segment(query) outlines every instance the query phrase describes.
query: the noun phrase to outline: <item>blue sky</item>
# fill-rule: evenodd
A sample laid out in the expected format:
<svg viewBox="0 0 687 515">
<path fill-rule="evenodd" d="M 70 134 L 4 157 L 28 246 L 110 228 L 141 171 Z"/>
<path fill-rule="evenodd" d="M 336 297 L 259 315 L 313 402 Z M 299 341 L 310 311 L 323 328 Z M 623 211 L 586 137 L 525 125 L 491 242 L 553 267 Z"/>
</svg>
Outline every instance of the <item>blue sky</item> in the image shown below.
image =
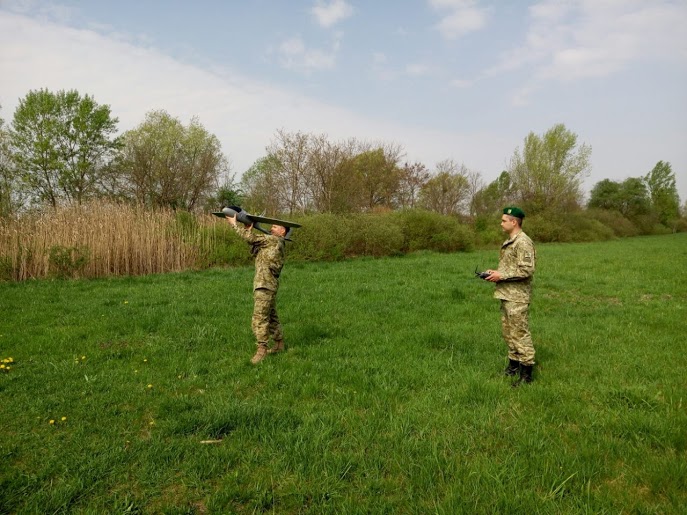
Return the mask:
<svg viewBox="0 0 687 515">
<path fill-rule="evenodd" d="M 561 122 L 592 147 L 592 170 L 584 185 L 587 190 L 604 177 L 617 180 L 645 175 L 660 159 L 672 163 L 683 203 L 687 197 L 687 0 L 554 0 L 532 1 L 428 0 L 402 1 L 311 0 L 179 1 L 87 1 L 0 0 L 0 116 L 10 122 L 19 99 L 33 89 L 76 89 L 111 107 L 122 132 L 140 124 L 148 111 L 162 108 L 186 123 L 194 115 L 219 139 L 237 177 L 262 155 L 278 129 L 326 134 L 334 141 L 350 138 L 400 144 L 409 162 L 420 161 L 432 170 L 439 161 L 450 158 L 482 174 L 486 181 L 493 181 L 531 130 L 538 134 Z"/>
</svg>

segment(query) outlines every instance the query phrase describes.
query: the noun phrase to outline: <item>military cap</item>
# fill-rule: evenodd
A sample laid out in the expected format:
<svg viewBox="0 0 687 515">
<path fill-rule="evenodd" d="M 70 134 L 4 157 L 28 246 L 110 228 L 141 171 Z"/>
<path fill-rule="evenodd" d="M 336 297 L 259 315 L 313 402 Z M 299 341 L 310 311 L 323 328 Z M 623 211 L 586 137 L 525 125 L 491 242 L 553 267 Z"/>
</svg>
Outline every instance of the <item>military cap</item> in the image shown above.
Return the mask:
<svg viewBox="0 0 687 515">
<path fill-rule="evenodd" d="M 505 214 L 518 218 L 523 219 L 525 218 L 525 214 L 520 208 L 511 206 L 512 207 L 505 207 L 503 210 L 503 214 Z"/>
</svg>

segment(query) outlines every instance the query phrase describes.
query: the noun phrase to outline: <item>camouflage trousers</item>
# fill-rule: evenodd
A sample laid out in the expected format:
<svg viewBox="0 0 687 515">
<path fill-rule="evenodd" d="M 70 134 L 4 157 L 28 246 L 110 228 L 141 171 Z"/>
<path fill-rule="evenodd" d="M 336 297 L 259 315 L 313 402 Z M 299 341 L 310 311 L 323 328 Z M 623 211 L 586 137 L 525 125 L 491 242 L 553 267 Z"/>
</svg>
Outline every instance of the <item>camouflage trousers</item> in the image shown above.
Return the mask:
<svg viewBox="0 0 687 515">
<path fill-rule="evenodd" d="M 501 300 L 501 313 L 502 331 L 503 337 L 509 349 L 508 358 L 519 362 L 525 365 L 534 365 L 535 352 L 529 328 L 528 317 L 529 304 L 525 303 Z"/>
<path fill-rule="evenodd" d="M 267 345 L 271 336 L 274 341 L 282 340 L 283 336 L 282 329 L 276 309 L 276 292 L 261 288 L 254 290 L 254 309 L 252 319 L 252 330 L 256 338 L 257 346 Z"/>
</svg>

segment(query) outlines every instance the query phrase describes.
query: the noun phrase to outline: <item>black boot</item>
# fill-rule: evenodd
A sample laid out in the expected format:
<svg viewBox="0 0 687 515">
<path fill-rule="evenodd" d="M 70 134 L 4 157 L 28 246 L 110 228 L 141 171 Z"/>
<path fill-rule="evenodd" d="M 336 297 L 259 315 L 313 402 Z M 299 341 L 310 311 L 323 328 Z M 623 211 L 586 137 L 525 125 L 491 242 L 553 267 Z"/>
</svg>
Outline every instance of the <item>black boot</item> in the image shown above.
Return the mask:
<svg viewBox="0 0 687 515">
<path fill-rule="evenodd" d="M 520 370 L 520 377 L 518 381 L 513 384 L 513 388 L 519 386 L 522 384 L 529 384 L 534 380 L 532 375 L 533 371 L 533 365 L 521 365 Z"/>
<path fill-rule="evenodd" d="M 518 372 L 520 368 L 520 362 L 519 362 L 515 360 L 509 359 L 509 363 L 507 367 L 505 368 L 504 373 L 505 376 L 515 376 Z"/>
</svg>

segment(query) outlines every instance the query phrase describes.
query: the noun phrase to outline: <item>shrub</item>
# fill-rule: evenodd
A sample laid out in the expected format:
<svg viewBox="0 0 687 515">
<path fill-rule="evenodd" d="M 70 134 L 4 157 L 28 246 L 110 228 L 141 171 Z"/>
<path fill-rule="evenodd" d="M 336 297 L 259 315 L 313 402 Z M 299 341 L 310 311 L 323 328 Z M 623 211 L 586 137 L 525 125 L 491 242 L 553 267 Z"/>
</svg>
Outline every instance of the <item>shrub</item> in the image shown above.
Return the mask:
<svg viewBox="0 0 687 515">
<path fill-rule="evenodd" d="M 298 218 L 296 221 L 302 224 L 301 228 L 296 229 L 293 234 L 293 243 L 287 245 L 289 259 L 308 261 L 325 260 L 340 260 L 346 256 L 346 250 L 350 245 L 351 237 L 356 225 L 347 217 L 328 214 L 318 214 Z"/>
<path fill-rule="evenodd" d="M 460 223 L 456 218 L 422 210 L 408 210 L 390 214 L 400 226 L 403 234 L 403 250 L 409 252 L 420 250 L 431 250 L 441 252 L 465 251 L 473 249 L 475 237 L 474 231 L 466 225 Z"/>
<path fill-rule="evenodd" d="M 49 262 L 51 273 L 55 276 L 61 279 L 75 277 L 79 274 L 90 261 L 90 248 L 83 246 L 67 247 L 59 245 L 53 245 L 49 251 Z"/>
<path fill-rule="evenodd" d="M 671 221 L 671 227 L 672 231 L 676 233 L 683 232 L 687 232 L 687 218 L 680 218 Z"/>
<path fill-rule="evenodd" d="M 354 229 L 351 233 L 348 247 L 345 251 L 346 257 L 365 256 L 377 257 L 403 254 L 404 239 L 401 229 L 388 214 L 364 214 L 355 216 L 350 219 L 354 224 Z"/>
<path fill-rule="evenodd" d="M 604 225 L 612 230 L 615 236 L 622 237 L 627 237 L 639 235 L 639 229 L 628 219 L 619 212 L 615 210 L 597 209 L 592 208 L 586 211 L 587 216 L 600 222 Z"/>
<path fill-rule="evenodd" d="M 612 239 L 614 235 L 612 229 L 595 219 L 590 217 L 583 212 L 575 212 L 571 213 L 540 213 L 527 218 L 523 226 L 528 235 L 538 242 L 568 242 L 601 241 Z"/>
<path fill-rule="evenodd" d="M 236 266 L 249 264 L 252 260 L 247 244 L 241 238 L 227 223 L 222 221 L 210 224 L 199 229 L 199 253 L 197 266 L 200 268 L 206 268 L 216 266 L 231 265 Z"/>
<path fill-rule="evenodd" d="M 14 266 L 12 264 L 12 259 L 8 256 L 0 256 L 0 281 L 8 281 L 13 279 L 15 274 Z"/>
</svg>

